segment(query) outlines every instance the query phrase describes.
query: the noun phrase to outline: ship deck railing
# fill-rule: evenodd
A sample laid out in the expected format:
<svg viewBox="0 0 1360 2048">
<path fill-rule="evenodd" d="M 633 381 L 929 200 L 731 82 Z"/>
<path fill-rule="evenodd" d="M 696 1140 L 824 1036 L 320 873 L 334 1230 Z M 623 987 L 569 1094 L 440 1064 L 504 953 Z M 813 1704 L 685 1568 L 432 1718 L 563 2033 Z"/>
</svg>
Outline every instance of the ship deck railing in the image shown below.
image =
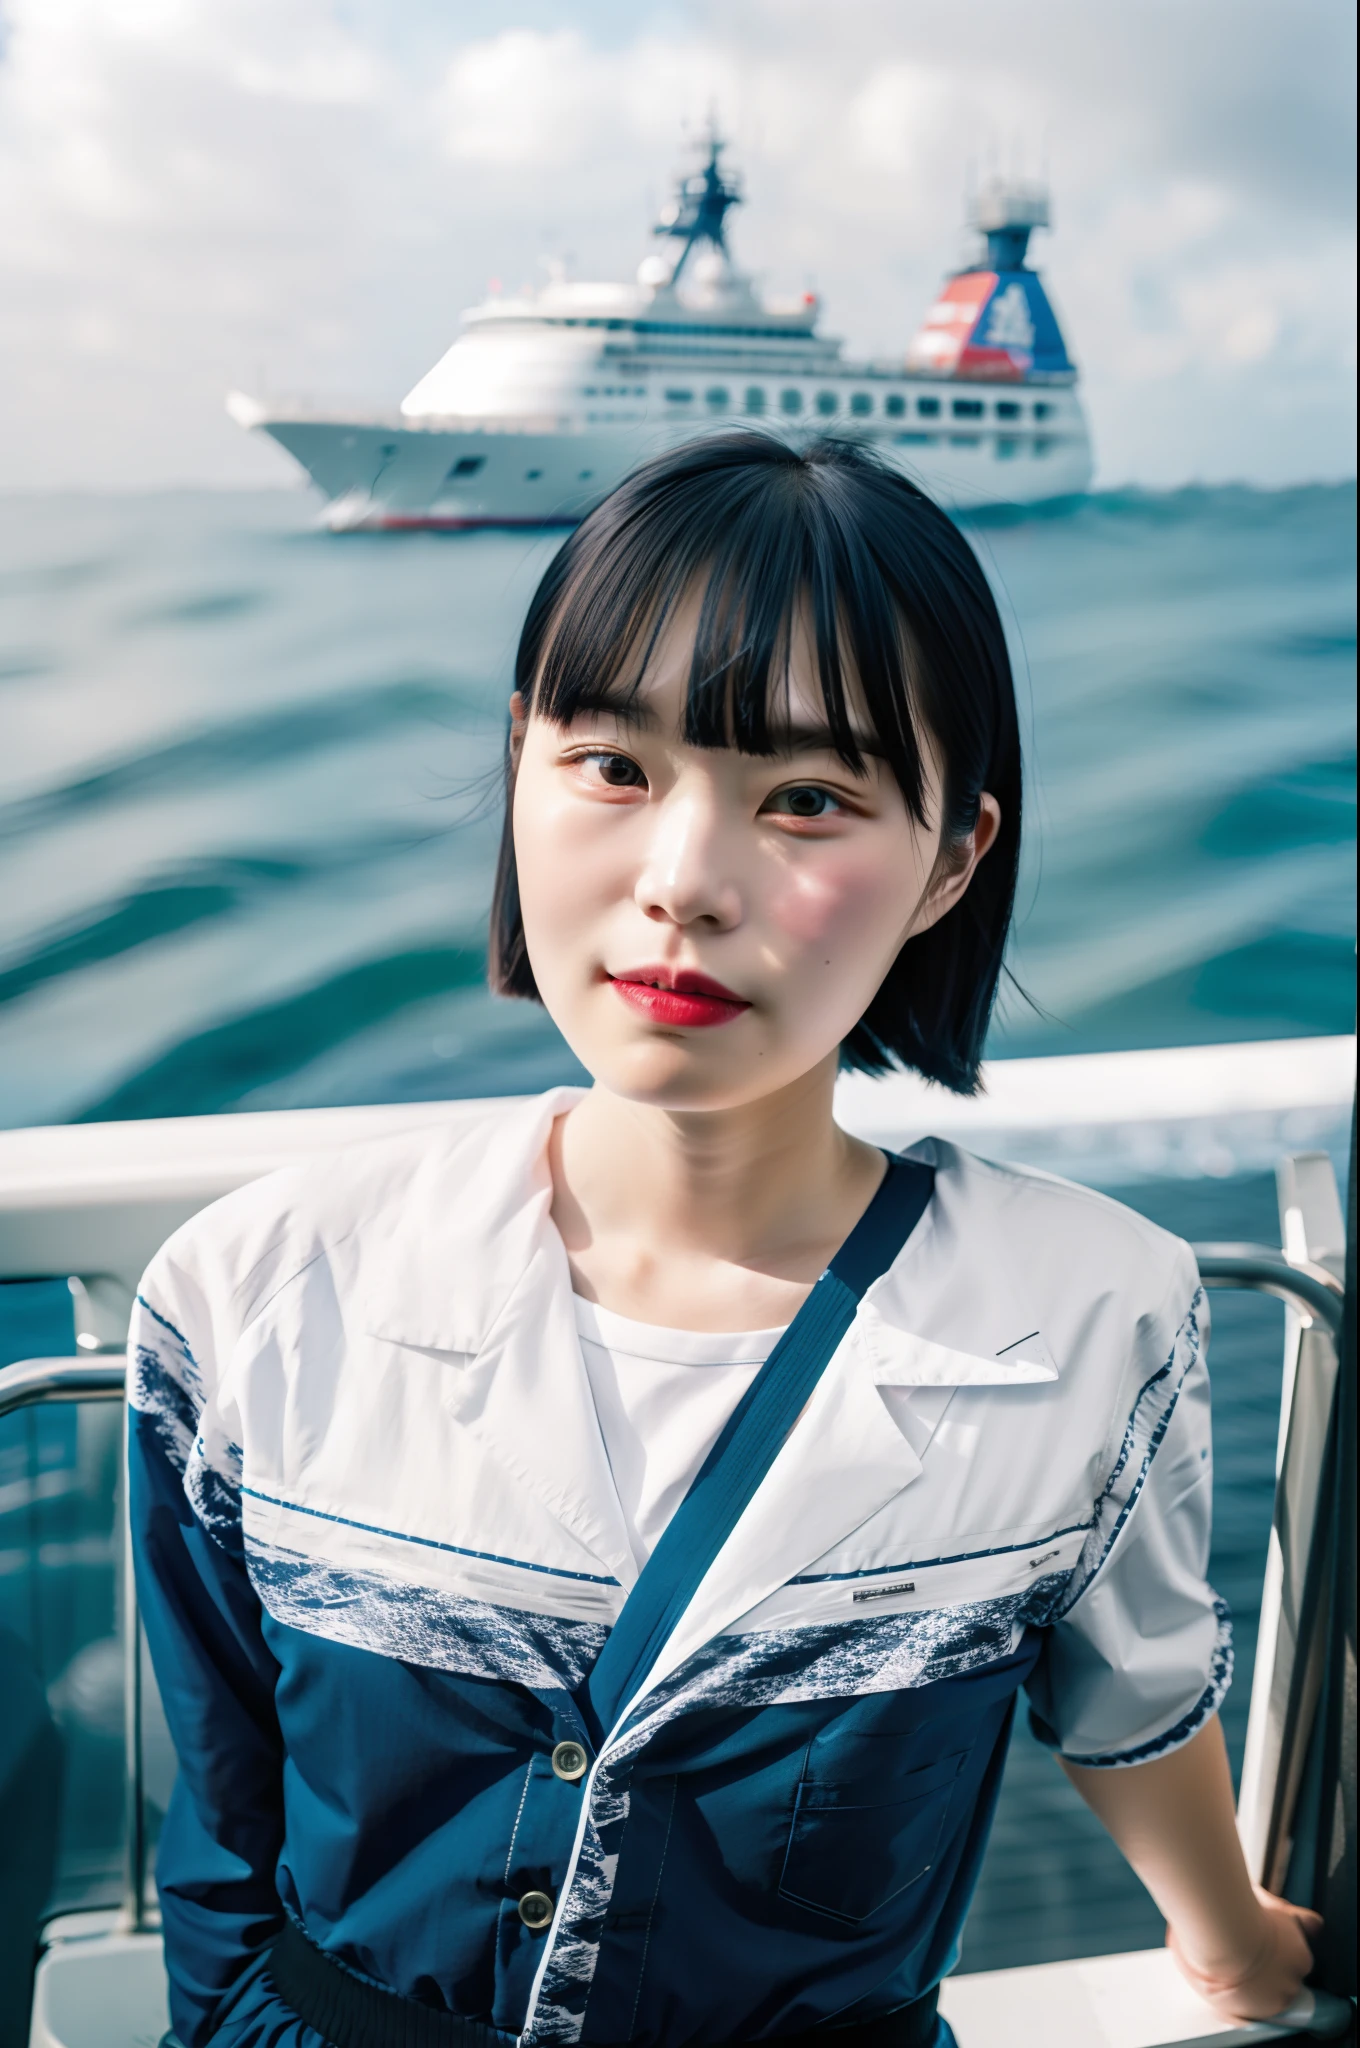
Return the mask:
<svg viewBox="0 0 1360 2048">
<path fill-rule="evenodd" d="M 0 1133 L 0 1280 L 65 1277 L 74 1303 L 75 1355 L 24 1360 L 0 1371 L 0 1415 L 49 1403 L 123 1402 L 127 1319 L 139 1273 L 166 1235 L 208 1202 L 274 1168 L 390 1132 L 475 1115 L 482 1104 L 446 1103 L 263 1113 Z M 1331 1652 L 1317 1590 L 1324 1468 L 1340 1376 L 1345 1234 L 1331 1157 L 1317 1149 L 1278 1157 L 1283 1246 L 1234 1243 L 1195 1246 L 1205 1285 L 1268 1292 L 1288 1304 L 1277 1486 L 1239 1804 L 1239 1829 L 1254 1876 L 1282 1890 L 1318 1685 L 1301 1682 Z M 1341 1039 L 998 1063 L 982 1101 L 963 1104 L 904 1078 L 843 1083 L 839 1114 L 851 1129 L 893 1147 L 929 1129 L 1007 1156 L 1047 1131 L 1101 1174 L 1155 1129 L 1159 1157 L 1212 1158 L 1228 1127 L 1259 1149 L 1272 1133 L 1343 1117 L 1354 1068 L 1354 1042 Z M 1167 1949 L 1152 1949 L 950 1976 L 940 2002 L 963 2048 L 1205 2048 L 1297 2038 L 1338 2039 L 1353 2023 L 1350 2002 L 1310 1988 L 1285 2015 L 1244 2025 L 1219 2018 L 1182 1980 Z M 156 1702 L 123 1533 L 119 1614 L 124 1674 L 124 1867 L 121 1904 L 48 1921 L 35 1976 L 30 2048 L 135 2048 L 161 2040 L 170 2024 L 154 1888 L 148 1868 L 143 1732 Z"/>
</svg>

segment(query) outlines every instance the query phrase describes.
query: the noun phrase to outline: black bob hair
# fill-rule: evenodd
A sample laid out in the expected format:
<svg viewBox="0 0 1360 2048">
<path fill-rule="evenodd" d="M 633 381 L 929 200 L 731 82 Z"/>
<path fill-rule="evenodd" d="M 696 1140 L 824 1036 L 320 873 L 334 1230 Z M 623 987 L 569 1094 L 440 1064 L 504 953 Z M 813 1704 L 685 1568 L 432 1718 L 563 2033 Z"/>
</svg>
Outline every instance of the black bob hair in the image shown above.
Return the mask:
<svg viewBox="0 0 1360 2048">
<path fill-rule="evenodd" d="M 763 431 L 742 429 L 698 439 L 639 467 L 573 531 L 538 584 L 519 643 L 514 680 L 529 709 L 557 722 L 619 703 L 636 690 L 668 617 L 691 589 L 703 590 L 687 699 L 685 737 L 692 744 L 770 755 L 780 750 L 779 696 L 786 693 L 790 630 L 800 613 L 809 621 L 832 743 L 849 768 L 861 768 L 846 680 L 854 677 L 879 750 L 895 775 L 912 815 L 924 822 L 923 730 L 944 762 L 943 851 L 972 831 L 984 790 L 1001 805 L 1000 833 L 961 900 L 928 930 L 904 944 L 867 1011 L 841 1046 L 844 1065 L 876 1072 L 900 1063 L 963 1094 L 973 1094 L 1011 920 L 1020 847 L 1021 761 L 1011 665 L 998 609 L 977 559 L 957 526 L 912 482 L 855 443 L 825 437 L 798 449 Z M 506 811 L 491 919 L 490 980 L 500 994 L 540 1000 L 525 944 L 511 825 L 512 763 L 507 754 Z"/>
</svg>

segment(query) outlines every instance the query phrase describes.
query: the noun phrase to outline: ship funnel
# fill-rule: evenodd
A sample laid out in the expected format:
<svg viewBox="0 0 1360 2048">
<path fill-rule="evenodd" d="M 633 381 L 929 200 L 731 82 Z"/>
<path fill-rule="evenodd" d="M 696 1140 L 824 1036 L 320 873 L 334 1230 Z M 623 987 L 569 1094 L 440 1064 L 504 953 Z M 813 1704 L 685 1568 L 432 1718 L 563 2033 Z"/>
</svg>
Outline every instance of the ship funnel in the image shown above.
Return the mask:
<svg viewBox="0 0 1360 2048">
<path fill-rule="evenodd" d="M 987 257 L 949 279 L 908 351 L 908 368 L 938 375 L 1014 380 L 1070 379 L 1074 372 L 1057 322 L 1038 275 L 1024 263 L 1032 230 L 1050 225 L 1049 195 L 1045 185 L 1023 180 L 991 178 L 980 188 L 969 209 L 969 221 L 986 236 Z"/>
</svg>

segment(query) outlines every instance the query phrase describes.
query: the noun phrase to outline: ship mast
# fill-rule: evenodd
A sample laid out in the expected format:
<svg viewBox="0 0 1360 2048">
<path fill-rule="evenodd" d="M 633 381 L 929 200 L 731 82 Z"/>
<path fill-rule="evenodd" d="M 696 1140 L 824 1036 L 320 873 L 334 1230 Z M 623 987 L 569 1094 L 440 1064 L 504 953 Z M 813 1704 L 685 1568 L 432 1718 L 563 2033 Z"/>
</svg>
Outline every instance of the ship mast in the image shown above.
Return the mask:
<svg viewBox="0 0 1360 2048">
<path fill-rule="evenodd" d="M 725 236 L 725 218 L 730 208 L 742 201 L 738 184 L 725 178 L 719 163 L 724 144 L 711 125 L 707 141 L 707 161 L 700 171 L 677 179 L 676 197 L 652 230 L 657 235 L 680 240 L 684 244 L 671 272 L 670 283 L 674 287 L 693 249 L 706 240 L 730 262 Z"/>
</svg>

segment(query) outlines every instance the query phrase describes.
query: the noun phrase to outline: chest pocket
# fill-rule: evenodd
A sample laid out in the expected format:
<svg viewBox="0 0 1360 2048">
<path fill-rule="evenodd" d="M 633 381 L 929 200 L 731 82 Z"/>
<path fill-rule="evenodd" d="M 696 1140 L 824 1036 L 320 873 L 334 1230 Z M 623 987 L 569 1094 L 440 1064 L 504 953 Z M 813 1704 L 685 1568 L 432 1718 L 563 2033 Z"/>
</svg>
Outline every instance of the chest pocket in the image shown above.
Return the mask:
<svg viewBox="0 0 1360 2048">
<path fill-rule="evenodd" d="M 799 1786 L 779 1888 L 780 1897 L 854 1924 L 865 1919 L 929 1872 L 943 1832 L 956 1782 L 970 1752 L 962 1751 L 900 1776 L 865 1775 L 861 1749 L 858 1775 L 848 1778 L 804 1780 Z"/>
</svg>

